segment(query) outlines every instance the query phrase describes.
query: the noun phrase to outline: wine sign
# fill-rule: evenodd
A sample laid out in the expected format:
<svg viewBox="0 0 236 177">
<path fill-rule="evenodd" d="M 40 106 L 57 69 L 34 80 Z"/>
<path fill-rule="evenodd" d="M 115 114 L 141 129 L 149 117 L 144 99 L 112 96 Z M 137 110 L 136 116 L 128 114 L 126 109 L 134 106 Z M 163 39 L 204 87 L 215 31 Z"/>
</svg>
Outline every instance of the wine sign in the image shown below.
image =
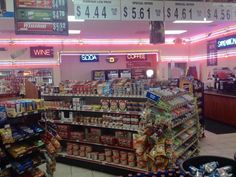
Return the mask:
<svg viewBox="0 0 236 177">
<path fill-rule="evenodd" d="M 30 47 L 30 54 L 31 58 L 53 58 L 54 56 L 54 52 L 53 47 L 39 46 L 35 47 Z"/>
</svg>

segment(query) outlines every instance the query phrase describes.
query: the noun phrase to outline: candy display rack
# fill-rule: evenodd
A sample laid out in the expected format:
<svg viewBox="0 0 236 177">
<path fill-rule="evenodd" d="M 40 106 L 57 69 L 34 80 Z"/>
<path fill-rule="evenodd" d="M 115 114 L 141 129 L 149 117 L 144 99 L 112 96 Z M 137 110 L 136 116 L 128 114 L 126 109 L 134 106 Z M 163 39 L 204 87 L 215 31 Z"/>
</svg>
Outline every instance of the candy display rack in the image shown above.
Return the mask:
<svg viewBox="0 0 236 177">
<path fill-rule="evenodd" d="M 191 95 L 186 92 L 177 88 L 173 90 L 167 89 L 156 89 L 147 92 L 148 103 L 143 115 L 143 118 L 140 122 L 140 129 L 139 134 L 135 135 L 134 142 L 134 146 L 139 159 L 142 159 L 143 164 L 147 163 L 147 169 L 150 171 L 157 172 L 158 170 L 162 170 L 172 168 L 176 165 L 178 165 L 184 160 L 197 154 L 198 154 L 198 142 L 199 126 L 198 115 L 196 112 L 196 103 L 195 99 Z"/>
<path fill-rule="evenodd" d="M 40 177 L 49 176 L 48 173 L 44 172 L 38 167 L 43 164 L 48 164 L 48 162 L 53 160 L 45 158 L 50 154 L 48 143 L 48 139 L 47 141 L 44 137 L 48 134 L 48 130 L 43 127 L 39 122 L 44 114 L 44 104 L 43 100 L 37 99 L 19 99 L 15 100 L 5 100 L 0 103 L 0 159 L 1 157 L 0 166 L 0 177 L 15 177 L 36 176 Z"/>
</svg>

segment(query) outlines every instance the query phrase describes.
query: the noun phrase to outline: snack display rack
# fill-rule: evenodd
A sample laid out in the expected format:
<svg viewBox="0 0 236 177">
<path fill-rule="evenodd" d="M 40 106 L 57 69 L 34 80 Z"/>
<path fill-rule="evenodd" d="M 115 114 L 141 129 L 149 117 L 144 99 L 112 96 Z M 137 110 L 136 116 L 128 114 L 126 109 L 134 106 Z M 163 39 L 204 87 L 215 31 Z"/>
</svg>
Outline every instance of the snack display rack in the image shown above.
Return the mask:
<svg viewBox="0 0 236 177">
<path fill-rule="evenodd" d="M 158 131 L 157 126 L 162 127 L 164 133 L 168 128 L 167 132 L 171 149 L 171 155 L 167 157 L 168 163 L 167 168 L 176 163 L 180 163 L 180 161 L 198 153 L 198 117 L 196 113 L 196 107 L 193 97 L 185 92 L 177 88 L 173 91 L 171 96 L 161 97 L 156 103 L 149 101 L 150 93 L 146 89 L 142 89 L 134 94 L 127 94 L 127 88 L 122 91 L 114 91 L 114 85 L 112 92 L 103 84 L 104 87 L 99 91 L 100 87 L 96 84 L 92 89 L 87 87 L 76 89 L 73 84 L 73 89 L 65 88 L 65 86 L 46 90 L 52 90 L 42 94 L 47 108 L 47 122 L 51 122 L 57 125 L 58 129 L 58 133 L 62 138 L 61 143 L 63 148 L 57 159 L 60 162 L 92 168 L 104 171 L 112 170 L 113 174 L 127 174 L 130 172 L 135 172 L 144 173 L 150 170 L 154 170 L 147 156 L 150 152 L 151 143 L 140 152 L 140 143 L 145 146 L 142 137 L 147 131 L 147 125 L 151 127 L 151 130 Z M 162 122 L 156 122 L 152 124 L 145 121 L 150 120 L 146 114 L 151 107 L 157 109 L 156 115 L 163 116 L 162 118 L 167 124 L 162 124 Z M 161 109 L 164 114 L 159 114 Z M 104 95 L 104 89 L 108 91 Z M 133 89 L 128 89 L 129 93 Z M 160 164 L 154 166 L 161 167 Z M 83 87 L 81 83 L 79 87 Z M 148 142 L 146 138 L 144 142 Z"/>
<path fill-rule="evenodd" d="M 155 172 L 173 167 L 180 164 L 184 160 L 188 158 L 197 154 L 199 150 L 198 141 L 199 126 L 198 115 L 196 112 L 196 105 L 195 100 L 192 95 L 178 88 L 172 89 L 155 89 L 147 92 L 147 97 L 148 99 L 147 106 L 142 117 L 144 118 L 140 122 L 140 129 L 139 133 L 134 136 L 134 147 L 136 147 L 136 154 L 138 154 L 138 158 L 142 159 L 143 165 L 147 164 L 146 168 L 150 171 Z"/>
<path fill-rule="evenodd" d="M 38 176 L 36 177 L 52 176 L 48 168 L 47 168 L 47 172 L 43 172 L 39 167 L 41 165 L 46 163 L 47 167 L 48 166 L 53 160 L 51 156 L 54 155 L 48 145 L 49 142 L 48 137 L 49 131 L 42 126 L 39 122 L 43 116 L 45 108 L 44 107 L 44 101 L 39 99 L 18 99 L 14 100 L 5 100 L 0 102 L 0 166 L 0 177 L 23 177 Z"/>
</svg>

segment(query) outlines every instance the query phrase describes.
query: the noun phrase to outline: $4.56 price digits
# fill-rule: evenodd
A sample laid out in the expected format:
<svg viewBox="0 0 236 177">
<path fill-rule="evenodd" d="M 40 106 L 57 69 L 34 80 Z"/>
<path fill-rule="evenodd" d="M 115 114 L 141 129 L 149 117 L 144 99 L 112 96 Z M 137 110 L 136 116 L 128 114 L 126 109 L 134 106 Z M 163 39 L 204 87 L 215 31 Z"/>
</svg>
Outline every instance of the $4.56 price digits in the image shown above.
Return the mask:
<svg viewBox="0 0 236 177">
<path fill-rule="evenodd" d="M 167 8 L 166 15 L 166 17 L 171 19 L 172 18 L 183 20 L 188 19 L 192 20 L 191 19 L 193 18 L 192 9 L 188 9 L 184 8 L 182 9 L 174 8 L 176 9 Z"/>
<path fill-rule="evenodd" d="M 129 16 L 130 15 L 132 19 L 150 19 L 151 17 L 151 9 L 149 8 L 146 9 L 142 7 L 141 8 L 133 7 L 132 8 L 132 9 L 127 8 L 129 7 L 124 7 L 123 10 L 123 17 L 128 18 Z"/>
<path fill-rule="evenodd" d="M 231 14 L 229 9 L 225 10 L 227 9 L 207 9 L 207 17 L 208 19 L 223 20 L 230 20 L 231 18 Z"/>
<path fill-rule="evenodd" d="M 107 13 L 105 5 L 104 7 L 99 7 L 97 6 L 94 8 L 95 7 L 85 6 L 85 8 L 81 8 L 80 4 L 79 6 L 78 4 L 76 8 L 76 13 L 78 17 L 82 17 L 81 16 L 83 17 L 95 19 L 98 18 L 107 18 Z M 85 10 L 82 10 L 83 9 Z"/>
</svg>

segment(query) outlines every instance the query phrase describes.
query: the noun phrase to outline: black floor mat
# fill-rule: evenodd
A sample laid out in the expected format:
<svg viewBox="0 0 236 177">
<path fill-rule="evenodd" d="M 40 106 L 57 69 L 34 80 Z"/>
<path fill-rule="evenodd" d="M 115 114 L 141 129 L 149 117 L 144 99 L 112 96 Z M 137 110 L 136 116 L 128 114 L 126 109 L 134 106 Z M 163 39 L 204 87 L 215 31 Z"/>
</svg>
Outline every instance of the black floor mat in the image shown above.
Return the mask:
<svg viewBox="0 0 236 177">
<path fill-rule="evenodd" d="M 236 133 L 236 127 L 224 124 L 224 123 L 219 122 L 209 119 L 205 119 L 205 128 L 206 130 L 216 134 L 221 134 Z"/>
</svg>

